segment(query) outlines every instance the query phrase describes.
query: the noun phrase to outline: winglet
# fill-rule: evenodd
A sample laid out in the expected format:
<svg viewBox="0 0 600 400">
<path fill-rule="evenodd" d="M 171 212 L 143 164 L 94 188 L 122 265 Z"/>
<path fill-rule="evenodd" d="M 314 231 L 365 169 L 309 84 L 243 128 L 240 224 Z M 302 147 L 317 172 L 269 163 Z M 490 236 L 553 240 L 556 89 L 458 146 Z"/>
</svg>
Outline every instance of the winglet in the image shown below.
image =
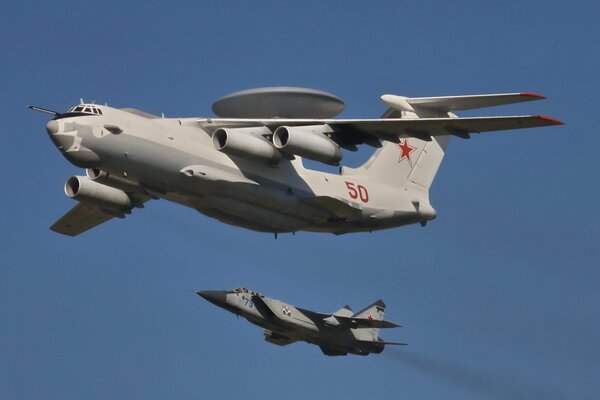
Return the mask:
<svg viewBox="0 0 600 400">
<path fill-rule="evenodd" d="M 521 92 L 520 95 L 523 96 L 527 97 L 531 97 L 535 99 L 540 100 L 546 99 L 546 97 L 535 93 L 529 92 Z"/>
<path fill-rule="evenodd" d="M 548 122 L 550 126 L 551 125 L 564 125 L 565 123 L 557 119 L 550 117 L 542 115 L 535 115 L 534 118 L 537 118 Z"/>
</svg>

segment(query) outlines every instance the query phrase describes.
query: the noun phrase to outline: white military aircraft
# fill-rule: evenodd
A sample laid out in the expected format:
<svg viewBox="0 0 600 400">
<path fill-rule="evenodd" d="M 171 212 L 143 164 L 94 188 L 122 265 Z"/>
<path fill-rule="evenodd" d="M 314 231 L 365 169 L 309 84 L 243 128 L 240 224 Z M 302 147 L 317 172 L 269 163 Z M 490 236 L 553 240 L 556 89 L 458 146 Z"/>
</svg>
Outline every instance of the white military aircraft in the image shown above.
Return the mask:
<svg viewBox="0 0 600 400">
<path fill-rule="evenodd" d="M 300 88 L 279 87 L 246 90 L 226 96 L 212 105 L 217 118 L 164 118 L 133 109 L 81 103 L 62 113 L 34 106 L 28 107 L 55 116 L 45 127 L 51 139 L 68 161 L 86 170 L 86 176 L 71 176 L 65 183 L 65 194 L 80 202 L 50 228 L 65 235 L 75 236 L 115 217 L 122 218 L 147 200 L 163 198 L 195 209 L 220 221 L 258 231 L 275 233 L 303 231 L 326 232 L 337 234 L 378 230 L 416 223 L 424 224 L 437 215 L 429 200 L 429 190 L 451 136 L 467 138 L 473 133 L 558 125 L 563 123 L 552 118 L 536 115 L 457 118 L 456 111 L 543 99 L 540 95 L 526 93 L 410 98 L 386 94 L 380 98 L 389 108 L 380 119 L 335 119 L 345 105 L 339 98 L 325 92 Z M 357 168 L 341 167 L 338 175 L 304 168 L 302 157 L 337 166 L 342 158 L 341 148 L 354 152 L 361 143 L 378 148 L 365 164 Z"/>
</svg>

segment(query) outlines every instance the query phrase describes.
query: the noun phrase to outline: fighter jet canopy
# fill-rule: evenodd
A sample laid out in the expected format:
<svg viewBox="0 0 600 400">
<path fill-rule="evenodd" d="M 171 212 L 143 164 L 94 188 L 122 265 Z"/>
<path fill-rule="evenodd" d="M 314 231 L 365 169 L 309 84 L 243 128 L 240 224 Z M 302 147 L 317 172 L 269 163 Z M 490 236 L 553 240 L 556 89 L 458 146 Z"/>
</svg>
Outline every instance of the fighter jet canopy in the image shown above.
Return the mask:
<svg viewBox="0 0 600 400">
<path fill-rule="evenodd" d="M 236 288 L 231 290 L 230 293 L 243 293 L 253 295 L 259 295 L 257 292 L 250 290 L 249 289 L 240 287 L 241 288 Z"/>
</svg>

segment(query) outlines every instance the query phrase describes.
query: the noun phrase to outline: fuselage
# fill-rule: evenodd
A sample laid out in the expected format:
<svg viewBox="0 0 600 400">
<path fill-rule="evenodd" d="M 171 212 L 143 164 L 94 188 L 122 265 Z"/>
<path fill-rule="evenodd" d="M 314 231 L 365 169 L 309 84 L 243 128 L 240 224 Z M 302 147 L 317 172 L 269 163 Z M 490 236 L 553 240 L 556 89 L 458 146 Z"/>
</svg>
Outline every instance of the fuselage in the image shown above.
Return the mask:
<svg viewBox="0 0 600 400">
<path fill-rule="evenodd" d="M 118 109 L 105 106 L 94 106 L 94 113 L 72 112 L 60 115 L 48 123 L 47 130 L 53 142 L 70 162 L 79 167 L 103 171 L 156 198 L 163 198 L 195 209 L 206 215 L 230 224 L 264 232 L 280 232 L 311 231 L 339 233 L 369 231 L 426 221 L 435 217 L 432 207 L 415 209 L 414 198 L 428 204 L 428 198 L 423 193 L 406 188 L 393 188 L 360 176 L 326 173 L 305 168 L 300 158 L 282 160 L 275 165 L 226 154 L 215 149 L 211 136 L 216 127 L 212 127 L 209 119 L 201 123 L 195 118 L 161 118 L 131 109 Z"/>
<path fill-rule="evenodd" d="M 265 339 L 273 344 L 284 345 L 298 341 L 303 341 L 329 349 L 335 353 L 330 355 L 343 355 L 349 353 L 359 355 L 367 355 L 371 353 L 381 353 L 386 345 L 375 335 L 372 341 L 361 340 L 358 330 L 327 324 L 326 315 L 296 307 L 292 305 L 243 288 L 239 288 L 229 291 L 210 291 L 198 292 L 199 295 L 218 306 L 244 318 L 265 330 Z"/>
</svg>

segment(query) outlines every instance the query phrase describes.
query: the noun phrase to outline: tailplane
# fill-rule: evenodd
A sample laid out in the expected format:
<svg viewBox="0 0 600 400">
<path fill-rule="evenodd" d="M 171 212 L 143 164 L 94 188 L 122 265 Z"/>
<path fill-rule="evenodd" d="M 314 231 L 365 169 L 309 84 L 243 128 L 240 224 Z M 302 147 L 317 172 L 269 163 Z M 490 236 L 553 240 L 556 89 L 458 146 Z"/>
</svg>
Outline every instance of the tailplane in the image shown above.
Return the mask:
<svg viewBox="0 0 600 400">
<path fill-rule="evenodd" d="M 354 314 L 353 317 L 359 319 L 367 319 L 372 320 L 383 321 L 385 313 L 385 303 L 381 300 L 377 300 L 377 301 L 366 307 L 360 311 Z M 370 328 L 366 329 L 362 329 L 357 329 L 353 330 L 354 335 L 357 340 L 368 341 L 379 341 L 378 335 L 380 328 Z"/>
<path fill-rule="evenodd" d="M 447 127 L 449 135 L 431 136 L 425 131 L 406 129 L 399 133 L 398 143 L 382 140 L 380 146 L 365 164 L 357 168 L 342 168 L 342 175 L 360 175 L 377 182 L 393 187 L 399 188 L 409 186 L 426 191 L 430 188 L 444 156 L 451 135 L 469 138 L 469 130 L 452 129 Z M 415 119 L 458 118 L 453 112 L 544 99 L 544 97 L 533 93 L 507 93 L 496 94 L 410 98 L 396 95 L 385 95 L 380 98 L 390 108 L 383 114 L 382 118 L 390 118 Z M 495 127 L 495 130 L 508 128 Z"/>
</svg>

